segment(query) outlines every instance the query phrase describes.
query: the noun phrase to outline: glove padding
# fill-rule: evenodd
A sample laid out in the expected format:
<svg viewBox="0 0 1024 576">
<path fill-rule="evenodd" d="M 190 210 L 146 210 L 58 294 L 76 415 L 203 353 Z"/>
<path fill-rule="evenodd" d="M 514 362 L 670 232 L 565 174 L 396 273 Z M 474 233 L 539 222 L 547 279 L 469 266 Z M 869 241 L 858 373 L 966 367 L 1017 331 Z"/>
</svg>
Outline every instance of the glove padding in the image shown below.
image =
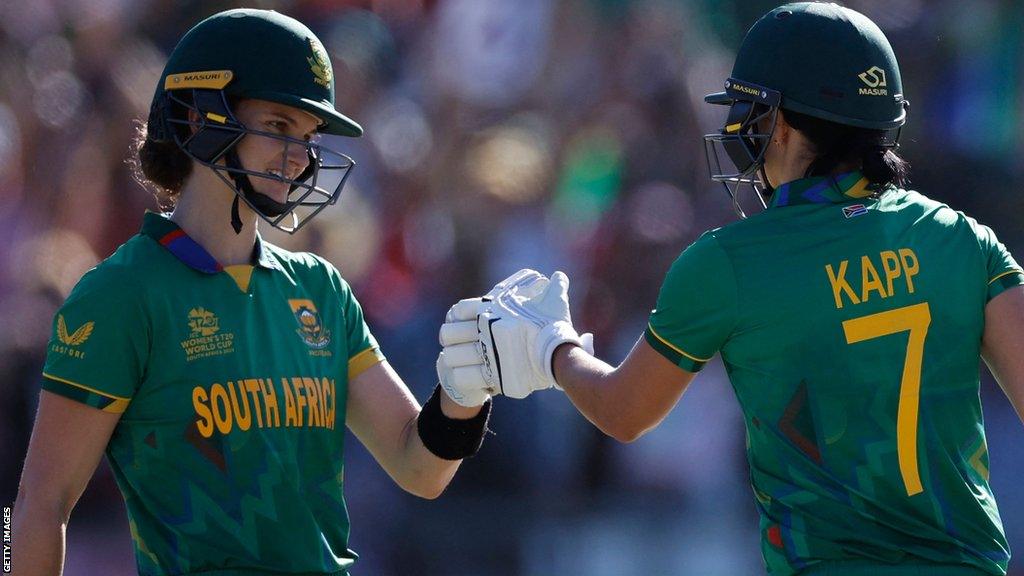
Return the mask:
<svg viewBox="0 0 1024 576">
<path fill-rule="evenodd" d="M 523 289 L 516 283 L 507 286 L 493 297 L 493 301 L 478 316 L 480 354 L 483 358 L 483 376 L 490 391 L 514 398 L 524 398 L 534 391 L 556 387 L 552 364 L 553 353 L 561 344 L 570 343 L 581 346 L 583 342 L 572 325 L 568 301 L 568 277 L 560 271 L 554 273 L 542 292 L 534 296 L 530 294 L 542 281 L 533 281 Z"/>
<path fill-rule="evenodd" d="M 547 285 L 548 279 L 534 270 L 522 269 L 500 282 L 482 298 L 464 299 L 452 306 L 446 314 L 446 321 L 439 330 L 439 340 L 443 348 L 437 359 L 436 368 L 441 387 L 451 399 L 462 406 L 473 407 L 482 405 L 495 391 L 483 374 L 484 359 L 479 351 L 477 317 L 490 303 L 495 296 L 507 290 L 515 289 L 517 293 L 533 295 L 539 294 Z"/>
</svg>

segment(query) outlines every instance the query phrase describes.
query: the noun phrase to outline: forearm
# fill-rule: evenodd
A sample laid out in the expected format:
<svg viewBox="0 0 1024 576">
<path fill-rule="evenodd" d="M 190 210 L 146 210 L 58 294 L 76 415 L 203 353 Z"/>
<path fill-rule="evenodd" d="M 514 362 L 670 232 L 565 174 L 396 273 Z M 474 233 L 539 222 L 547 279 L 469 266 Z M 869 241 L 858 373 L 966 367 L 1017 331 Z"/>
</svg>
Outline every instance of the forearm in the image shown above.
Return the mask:
<svg viewBox="0 0 1024 576">
<path fill-rule="evenodd" d="M 406 438 L 400 472 L 401 478 L 394 478 L 403 489 L 419 497 L 430 499 L 438 497 L 444 490 L 454 476 L 462 460 L 444 460 L 431 453 L 423 444 L 416 430 L 417 424 L 415 418 L 409 425 L 405 434 Z"/>
<path fill-rule="evenodd" d="M 62 573 L 65 549 L 65 521 L 59 505 L 45 505 L 25 496 L 23 491 L 18 497 L 14 509 L 12 521 L 12 564 L 13 574 L 20 576 L 58 576 Z"/>
<path fill-rule="evenodd" d="M 621 441 L 629 441 L 635 438 L 633 432 L 623 418 L 629 411 L 625 409 L 630 400 L 627 383 L 623 382 L 613 367 L 595 357 L 588 354 L 577 346 L 567 344 L 557 348 L 553 359 L 555 379 L 581 414 L 604 433 Z"/>
<path fill-rule="evenodd" d="M 554 370 L 556 380 L 583 415 L 602 431 L 620 441 L 629 443 L 659 424 L 675 405 L 694 375 L 671 363 L 652 348 L 641 338 L 621 364 L 615 369 L 576 346 L 564 345 L 557 349 L 554 356 Z"/>
<path fill-rule="evenodd" d="M 426 498 L 435 498 L 440 495 L 450 482 L 463 460 L 450 460 L 441 458 L 432 453 L 424 444 L 418 431 L 418 421 L 422 411 L 406 425 L 403 434 L 403 455 L 399 473 L 402 478 L 394 478 L 404 489 L 418 496 Z M 440 394 L 441 412 L 448 418 L 459 420 L 468 420 L 477 416 L 483 407 L 463 407 L 450 400 L 445 394 Z"/>
</svg>

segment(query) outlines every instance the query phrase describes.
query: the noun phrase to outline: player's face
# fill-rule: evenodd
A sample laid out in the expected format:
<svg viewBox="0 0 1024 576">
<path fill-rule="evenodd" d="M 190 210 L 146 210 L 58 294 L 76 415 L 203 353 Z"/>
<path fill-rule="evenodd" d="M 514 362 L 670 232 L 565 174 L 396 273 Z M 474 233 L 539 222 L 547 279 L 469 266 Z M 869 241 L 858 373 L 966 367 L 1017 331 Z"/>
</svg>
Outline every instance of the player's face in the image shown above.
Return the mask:
<svg viewBox="0 0 1024 576">
<path fill-rule="evenodd" d="M 306 147 L 297 142 L 288 142 L 255 134 L 249 134 L 237 144 L 238 157 L 244 168 L 270 175 L 270 178 L 249 178 L 256 192 L 263 194 L 280 203 L 287 202 L 290 186 L 288 181 L 278 181 L 277 178 L 295 179 L 307 168 L 308 160 Z M 311 141 L 317 138 L 316 129 L 319 123 L 316 117 L 300 109 L 272 102 L 251 99 L 241 101 L 235 111 L 237 118 L 250 130 L 286 137 L 299 141 Z"/>
</svg>

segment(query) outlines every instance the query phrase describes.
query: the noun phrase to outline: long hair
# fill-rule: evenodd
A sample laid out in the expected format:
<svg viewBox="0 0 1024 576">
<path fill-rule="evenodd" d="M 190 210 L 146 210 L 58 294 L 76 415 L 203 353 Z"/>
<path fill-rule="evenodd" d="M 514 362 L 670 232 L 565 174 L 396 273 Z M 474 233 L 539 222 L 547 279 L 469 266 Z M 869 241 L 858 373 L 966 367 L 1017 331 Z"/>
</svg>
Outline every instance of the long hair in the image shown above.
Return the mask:
<svg viewBox="0 0 1024 576">
<path fill-rule="evenodd" d="M 806 176 L 822 176 L 834 172 L 838 166 L 846 164 L 857 166 L 872 184 L 881 185 L 893 184 L 901 188 L 907 185 L 911 165 L 898 154 L 895 147 L 887 141 L 887 131 L 858 128 L 825 120 L 784 109 L 783 113 L 787 123 L 807 137 L 814 149 L 816 157 L 807 170 Z"/>
<path fill-rule="evenodd" d="M 153 194 L 162 209 L 173 209 L 179 198 L 183 187 L 192 172 L 193 162 L 183 150 L 173 141 L 156 141 L 148 137 L 148 124 L 144 121 L 138 121 L 135 133 L 126 162 L 131 170 L 134 180 Z"/>
</svg>

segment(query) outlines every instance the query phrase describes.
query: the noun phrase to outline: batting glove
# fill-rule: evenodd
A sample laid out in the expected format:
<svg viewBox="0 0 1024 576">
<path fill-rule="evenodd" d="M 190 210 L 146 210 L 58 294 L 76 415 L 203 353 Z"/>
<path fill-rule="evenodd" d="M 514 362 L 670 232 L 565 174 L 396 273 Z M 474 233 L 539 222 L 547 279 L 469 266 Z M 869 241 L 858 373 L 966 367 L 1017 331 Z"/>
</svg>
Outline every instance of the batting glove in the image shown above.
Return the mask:
<svg viewBox="0 0 1024 576">
<path fill-rule="evenodd" d="M 439 339 L 442 349 L 435 364 L 441 387 L 451 399 L 462 406 L 473 407 L 482 405 L 495 391 L 491 384 L 484 376 L 483 365 L 484 361 L 477 344 L 478 339 L 477 316 L 488 307 L 495 296 L 513 288 L 525 295 L 536 296 L 547 286 L 548 279 L 534 270 L 522 269 L 500 282 L 482 298 L 464 299 L 452 306 L 446 314 L 446 320 L 439 330 Z"/>
<path fill-rule="evenodd" d="M 583 342 L 572 325 L 568 300 L 569 278 L 560 271 L 554 273 L 540 294 L 531 296 L 516 285 L 509 286 L 494 296 L 493 302 L 478 316 L 479 343 L 484 362 L 483 374 L 493 392 L 513 398 L 524 398 L 533 392 L 557 386 L 553 375 L 552 360 L 554 352 L 561 344 L 571 343 L 582 347 Z"/>
</svg>

